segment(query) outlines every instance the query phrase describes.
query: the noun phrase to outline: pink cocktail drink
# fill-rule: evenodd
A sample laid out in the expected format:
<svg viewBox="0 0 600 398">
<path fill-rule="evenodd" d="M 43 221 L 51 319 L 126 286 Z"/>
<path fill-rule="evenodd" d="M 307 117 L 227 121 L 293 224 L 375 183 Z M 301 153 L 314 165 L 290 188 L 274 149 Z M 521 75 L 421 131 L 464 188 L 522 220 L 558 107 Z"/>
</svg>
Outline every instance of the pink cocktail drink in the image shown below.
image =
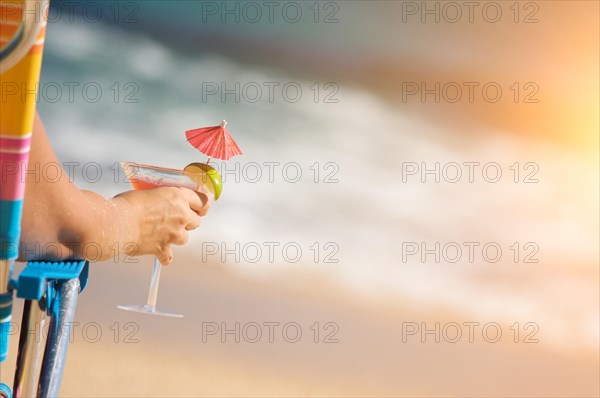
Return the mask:
<svg viewBox="0 0 600 398">
<path fill-rule="evenodd" d="M 145 190 L 168 186 L 186 188 L 196 191 L 207 193 L 205 186 L 206 178 L 202 175 L 181 170 L 161 167 L 134 163 L 121 162 L 124 171 L 134 190 Z"/>
<path fill-rule="evenodd" d="M 147 190 L 162 187 L 174 187 L 187 188 L 198 192 L 209 193 L 205 186 L 206 178 L 202 174 L 196 173 L 192 173 L 181 170 L 160 167 L 133 163 L 120 162 L 134 190 Z M 175 317 L 182 317 L 182 315 L 159 309 L 156 306 L 160 273 L 162 267 L 156 258 L 155 260 L 148 299 L 146 305 L 134 305 L 118 306 L 118 308 L 129 311 Z"/>
</svg>

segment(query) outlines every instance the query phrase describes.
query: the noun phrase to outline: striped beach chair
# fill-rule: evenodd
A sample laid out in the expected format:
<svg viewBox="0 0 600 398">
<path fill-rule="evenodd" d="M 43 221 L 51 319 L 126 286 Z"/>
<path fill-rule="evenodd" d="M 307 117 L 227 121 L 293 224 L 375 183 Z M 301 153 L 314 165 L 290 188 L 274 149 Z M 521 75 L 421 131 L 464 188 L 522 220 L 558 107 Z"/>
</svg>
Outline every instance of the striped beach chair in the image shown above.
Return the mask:
<svg viewBox="0 0 600 398">
<path fill-rule="evenodd" d="M 85 261 L 57 262 L 36 261 L 27 263 L 25 268 L 17 278 L 13 275 L 14 261 L 18 258 L 21 220 L 25 187 L 25 179 L 34 119 L 46 28 L 46 20 L 49 4 L 49 0 L 0 0 L 0 363 L 8 358 L 9 338 L 20 329 L 16 368 L 12 393 L 7 384 L 0 383 L 0 397 L 10 397 L 13 392 L 15 397 L 54 397 L 58 396 L 68 344 L 69 328 L 73 317 L 78 294 L 86 284 L 88 265 Z M 24 300 L 23 318 L 20 327 L 12 321 L 12 303 L 15 296 Z M 45 343 L 36 332 L 49 322 L 49 332 Z"/>
</svg>

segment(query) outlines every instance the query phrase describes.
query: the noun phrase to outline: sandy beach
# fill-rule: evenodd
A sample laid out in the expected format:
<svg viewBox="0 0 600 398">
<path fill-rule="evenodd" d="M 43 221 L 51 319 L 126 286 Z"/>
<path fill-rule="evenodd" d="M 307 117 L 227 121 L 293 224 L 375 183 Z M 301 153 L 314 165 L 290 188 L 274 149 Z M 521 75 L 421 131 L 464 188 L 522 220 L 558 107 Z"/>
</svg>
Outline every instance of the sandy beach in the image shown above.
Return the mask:
<svg viewBox="0 0 600 398">
<path fill-rule="evenodd" d="M 116 304 L 141 302 L 145 296 L 149 258 L 138 264 L 94 264 L 89 286 L 80 299 L 62 392 L 64 397 L 161 396 L 479 396 L 598 396 L 598 351 L 563 351 L 545 342 L 543 328 L 534 336 L 538 343 L 525 343 L 525 330 L 517 343 L 508 323 L 500 325 L 503 335 L 497 342 L 493 330 L 484 335 L 476 328 L 470 343 L 464 322 L 485 321 L 451 313 L 441 308 L 409 308 L 392 301 L 379 301 L 358 296 L 328 280 L 304 274 L 275 276 L 269 280 L 247 279 L 220 265 L 201 265 L 180 255 L 175 265 L 164 270 L 159 302 L 162 306 L 185 313 L 185 319 L 174 319 L 133 314 L 116 310 Z M 456 343 L 456 330 L 442 327 L 438 343 L 435 334 L 409 333 L 406 322 L 425 323 L 434 331 L 436 322 L 445 325 L 453 322 L 461 326 L 463 336 Z M 12 344 L 11 359 L 1 370 L 12 374 L 16 345 Z"/>
</svg>

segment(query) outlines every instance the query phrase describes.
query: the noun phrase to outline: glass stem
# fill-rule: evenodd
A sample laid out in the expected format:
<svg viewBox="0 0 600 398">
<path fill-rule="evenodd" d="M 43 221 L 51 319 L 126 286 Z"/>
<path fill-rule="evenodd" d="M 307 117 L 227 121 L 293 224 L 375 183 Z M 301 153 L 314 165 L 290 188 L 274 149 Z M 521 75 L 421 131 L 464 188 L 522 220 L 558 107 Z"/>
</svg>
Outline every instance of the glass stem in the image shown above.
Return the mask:
<svg viewBox="0 0 600 398">
<path fill-rule="evenodd" d="M 151 283 L 148 296 L 147 305 L 152 307 L 156 307 L 158 292 L 159 283 L 161 270 L 162 266 L 159 262 L 158 258 L 156 256 L 155 260 L 152 274 Z"/>
</svg>

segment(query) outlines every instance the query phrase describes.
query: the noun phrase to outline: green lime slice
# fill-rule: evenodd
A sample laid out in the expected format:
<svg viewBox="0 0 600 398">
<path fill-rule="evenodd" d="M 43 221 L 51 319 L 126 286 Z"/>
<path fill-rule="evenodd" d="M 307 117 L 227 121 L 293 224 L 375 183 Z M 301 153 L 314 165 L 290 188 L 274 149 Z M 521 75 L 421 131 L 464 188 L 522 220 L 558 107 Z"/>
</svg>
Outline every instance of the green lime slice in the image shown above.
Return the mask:
<svg viewBox="0 0 600 398">
<path fill-rule="evenodd" d="M 197 174 L 199 178 L 198 182 L 202 183 L 214 197 L 215 202 L 220 197 L 222 190 L 222 181 L 221 177 L 217 171 L 212 167 L 207 164 L 203 163 L 199 163 L 195 162 L 188 165 L 184 168 L 184 171 L 194 174 Z"/>
</svg>

